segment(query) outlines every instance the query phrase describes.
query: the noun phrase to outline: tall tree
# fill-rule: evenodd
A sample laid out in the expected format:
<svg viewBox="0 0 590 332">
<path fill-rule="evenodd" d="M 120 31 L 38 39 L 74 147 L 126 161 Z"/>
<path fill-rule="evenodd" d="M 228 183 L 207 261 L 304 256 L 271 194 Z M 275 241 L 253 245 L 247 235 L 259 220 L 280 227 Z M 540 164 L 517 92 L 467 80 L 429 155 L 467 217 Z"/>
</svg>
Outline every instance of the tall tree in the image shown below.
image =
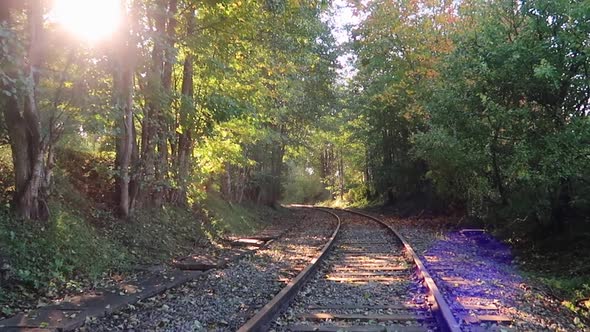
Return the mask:
<svg viewBox="0 0 590 332">
<path fill-rule="evenodd" d="M 137 32 L 133 30 L 134 26 L 133 21 L 137 18 L 132 14 L 126 15 L 121 24 L 117 35 L 114 58 L 113 99 L 115 111 L 118 116 L 117 121 L 118 126 L 116 167 L 117 173 L 118 210 L 124 218 L 130 215 L 133 201 L 131 196 L 130 185 L 132 174 L 131 170 L 133 153 L 135 148 L 135 132 L 133 104 L 134 88 L 135 45 L 136 45 L 133 34 Z M 122 2 L 122 12 L 126 14 L 127 10 L 124 2 Z M 134 6 L 133 4 L 129 7 L 133 10 Z"/>
<path fill-rule="evenodd" d="M 40 66 L 43 60 L 43 22 L 44 8 L 41 1 L 29 1 L 24 4 L 26 16 L 25 27 L 20 26 L 16 18 L 22 4 L 18 5 L 13 2 L 4 2 L 0 7 L 0 20 L 3 32 L 0 36 L 0 43 L 5 54 L 2 54 L 2 102 L 4 117 L 8 131 L 14 164 L 15 181 L 14 204 L 18 213 L 26 219 L 46 219 L 49 215 L 46 201 L 48 181 L 47 182 L 46 154 L 54 138 L 43 132 L 41 121 L 37 106 L 37 88 L 40 78 Z M 19 35 L 19 29 L 26 29 L 26 34 Z M 21 49 L 23 45 L 27 45 L 27 50 Z M 22 36 L 28 36 L 26 41 Z"/>
<path fill-rule="evenodd" d="M 437 2 L 427 1 L 375 1 L 366 5 L 358 4 L 360 10 L 366 13 L 366 18 L 353 32 L 352 50 L 358 55 L 357 66 L 359 71 L 350 87 L 358 92 L 359 101 L 352 103 L 359 106 L 358 113 L 363 114 L 369 125 L 365 133 L 368 155 L 373 159 L 367 161 L 375 175 L 374 187 L 382 194 L 386 194 L 389 201 L 423 191 L 421 179 L 426 171 L 420 162 L 411 157 L 413 135 L 425 129 L 427 116 L 424 102 L 428 97 L 432 81 L 438 76 L 439 66 L 443 56 L 452 50 L 451 34 L 455 18 L 454 2 L 450 1 Z"/>
</svg>

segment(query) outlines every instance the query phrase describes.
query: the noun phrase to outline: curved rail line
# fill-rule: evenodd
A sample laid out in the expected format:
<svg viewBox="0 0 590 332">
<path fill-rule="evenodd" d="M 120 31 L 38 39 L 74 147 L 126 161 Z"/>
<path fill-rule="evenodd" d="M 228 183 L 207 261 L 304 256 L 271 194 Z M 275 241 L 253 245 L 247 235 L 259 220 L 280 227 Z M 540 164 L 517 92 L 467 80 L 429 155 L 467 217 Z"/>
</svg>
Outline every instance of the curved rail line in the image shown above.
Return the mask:
<svg viewBox="0 0 590 332">
<path fill-rule="evenodd" d="M 258 331 L 267 331 L 276 317 L 287 307 L 294 298 L 298 292 L 318 268 L 322 262 L 329 254 L 339 233 L 342 224 L 339 216 L 325 208 L 316 208 L 321 211 L 328 213 L 335 217 L 337 221 L 337 226 L 332 235 L 321 251 L 319 255 L 311 261 L 309 265 L 304 269 L 292 280 L 268 303 L 254 316 L 241 327 L 237 332 Z M 373 216 L 358 211 L 346 209 L 331 209 L 331 210 L 347 212 L 367 218 L 378 223 L 388 229 L 402 244 L 406 253 L 410 256 L 416 267 L 420 278 L 428 290 L 428 300 L 431 311 L 441 331 L 456 332 L 461 331 L 460 326 L 455 319 L 448 305 L 431 276 L 418 256 L 404 237 L 391 226 L 383 221 Z M 299 207 L 315 208 L 309 206 L 304 206 L 300 205 Z"/>
<path fill-rule="evenodd" d="M 306 267 L 292 280 L 268 303 L 254 316 L 249 320 L 238 330 L 239 332 L 254 331 L 266 331 L 274 318 L 290 302 L 305 283 L 309 276 L 311 276 L 319 266 L 322 261 L 328 254 L 333 245 L 341 226 L 341 220 L 336 214 L 324 209 L 319 209 L 335 217 L 337 221 L 337 225 L 332 235 L 317 257 L 313 259 L 307 267 Z"/>
<path fill-rule="evenodd" d="M 402 243 L 407 253 L 409 254 L 416 265 L 420 274 L 429 290 L 430 303 L 432 304 L 431 310 L 434 314 L 440 326 L 443 331 L 457 332 L 461 331 L 459 323 L 455 319 L 451 311 L 449 306 L 444 298 L 435 282 L 423 263 L 405 238 L 395 229 L 390 225 L 375 217 L 358 211 L 347 209 L 343 209 L 345 211 L 366 217 L 379 223 L 388 228 Z"/>
</svg>

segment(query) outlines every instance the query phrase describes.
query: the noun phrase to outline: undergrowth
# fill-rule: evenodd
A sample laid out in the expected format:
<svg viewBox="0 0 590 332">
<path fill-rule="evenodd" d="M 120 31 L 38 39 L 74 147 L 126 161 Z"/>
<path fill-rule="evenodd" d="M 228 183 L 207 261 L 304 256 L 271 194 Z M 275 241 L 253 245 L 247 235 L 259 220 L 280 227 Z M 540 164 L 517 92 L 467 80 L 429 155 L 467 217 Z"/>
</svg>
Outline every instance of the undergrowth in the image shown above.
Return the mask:
<svg viewBox="0 0 590 332">
<path fill-rule="evenodd" d="M 521 264 L 522 270 L 530 277 L 539 281 L 544 284 L 552 295 L 562 300 L 564 305 L 570 309 L 584 314 L 590 318 L 590 257 L 586 254 L 590 248 L 588 240 L 590 236 L 588 226 L 577 223 L 569 223 L 568 227 L 560 230 L 536 227 L 523 223 L 522 225 L 512 226 L 513 230 L 507 231 L 508 227 L 498 230 L 497 234 L 511 245 Z"/>
<path fill-rule="evenodd" d="M 229 234 L 249 235 L 264 227 L 268 220 L 268 215 L 277 213 L 270 208 L 271 207 L 234 204 L 224 200 L 217 194 L 213 193 L 209 193 L 205 199 L 200 204 L 202 212 L 208 224 L 207 231 L 209 237 L 214 238 Z"/>
<path fill-rule="evenodd" d="M 107 224 L 104 229 L 108 236 L 116 239 L 126 247 L 132 255 L 132 262 L 137 265 L 154 264 L 170 258 L 183 255 L 193 250 L 195 246 L 205 245 L 208 243 L 201 220 L 190 210 L 172 206 L 167 206 L 160 208 L 148 208 L 137 210 L 131 219 L 123 222 L 115 220 Z"/>
<path fill-rule="evenodd" d="M 9 315 L 13 306 L 41 296 L 53 297 L 62 292 L 75 291 L 83 287 L 83 283 L 95 281 L 107 271 L 115 269 L 125 269 L 129 261 L 128 251 L 115 240 L 104 236 L 82 218 L 76 212 L 63 207 L 59 202 L 51 201 L 50 206 L 52 213 L 49 221 L 43 224 L 18 219 L 5 209 L 0 212 L 0 256 L 2 257 L 5 271 L 1 287 L 0 298 L 3 314 Z"/>
<path fill-rule="evenodd" d="M 528 249 L 523 249 L 521 244 L 516 251 L 519 254 L 522 268 L 528 276 L 539 281 L 545 285 L 553 296 L 561 300 L 563 305 L 569 309 L 584 315 L 590 319 L 590 260 L 581 248 L 576 249 L 566 246 L 549 251 Z M 576 242 L 570 241 L 571 245 Z"/>
</svg>

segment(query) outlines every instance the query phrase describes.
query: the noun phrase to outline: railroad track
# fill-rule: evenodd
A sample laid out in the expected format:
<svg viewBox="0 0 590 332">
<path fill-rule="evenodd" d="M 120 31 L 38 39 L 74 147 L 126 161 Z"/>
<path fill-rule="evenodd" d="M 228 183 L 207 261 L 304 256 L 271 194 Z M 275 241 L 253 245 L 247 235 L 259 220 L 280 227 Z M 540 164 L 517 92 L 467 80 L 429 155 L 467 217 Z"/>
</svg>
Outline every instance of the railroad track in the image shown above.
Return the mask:
<svg viewBox="0 0 590 332">
<path fill-rule="evenodd" d="M 333 210 L 319 209 L 335 217 L 338 222 L 332 236 L 318 256 L 311 261 L 293 280 L 253 317 L 240 328 L 239 332 L 254 331 L 292 331 L 296 332 L 315 331 L 335 332 L 340 331 L 448 331 L 455 332 L 461 330 L 443 297 L 423 264 L 405 239 L 390 226 L 375 217 L 351 210 Z"/>
</svg>

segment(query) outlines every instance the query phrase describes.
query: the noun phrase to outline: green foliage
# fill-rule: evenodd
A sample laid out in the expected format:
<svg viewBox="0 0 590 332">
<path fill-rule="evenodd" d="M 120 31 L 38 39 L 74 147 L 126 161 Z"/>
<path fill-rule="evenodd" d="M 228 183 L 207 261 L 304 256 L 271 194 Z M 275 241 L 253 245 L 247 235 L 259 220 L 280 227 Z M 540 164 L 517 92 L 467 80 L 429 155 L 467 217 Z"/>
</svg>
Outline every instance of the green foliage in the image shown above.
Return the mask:
<svg viewBox="0 0 590 332">
<path fill-rule="evenodd" d="M 559 268 L 564 271 L 563 254 L 587 247 L 589 230 L 590 158 L 589 84 L 590 52 L 588 38 L 590 31 L 590 5 L 589 1 L 545 0 L 521 1 L 497 0 L 441 1 L 395 1 L 347 2 L 360 12 L 363 20 L 351 30 L 352 41 L 347 45 L 354 58 L 357 75 L 343 87 L 342 107 L 336 112 L 345 121 L 335 121 L 327 127 L 339 128 L 333 132 L 321 126 L 320 134 L 314 138 L 314 160 L 332 159 L 334 147 L 345 147 L 344 170 L 357 176 L 347 180 L 347 194 L 341 197 L 349 202 L 370 202 L 381 197 L 402 211 L 407 202 L 423 205 L 417 211 L 443 205 L 444 212 L 465 214 L 474 221 L 480 221 L 517 245 L 533 248 L 547 260 L 548 253 L 555 253 Z M 568 297 L 587 296 L 587 262 L 576 260 L 578 266 L 567 269 L 569 275 L 552 273 L 547 281 L 564 290 Z M 334 195 L 337 171 L 332 167 L 322 178 Z M 340 197 L 336 197 L 335 204 L 342 204 Z"/>
<path fill-rule="evenodd" d="M 335 198 L 335 204 L 363 205 L 375 202 L 426 204 L 434 199 L 451 212 L 462 212 L 498 228 L 515 239 L 527 234 L 542 238 L 555 231 L 575 233 L 589 228 L 590 198 L 589 43 L 589 1 L 539 0 L 520 2 L 505 0 L 428 1 L 424 0 L 349 2 L 364 18 L 351 31 L 351 42 L 338 49 L 326 17 L 328 1 L 269 0 L 181 1 L 135 1 L 128 8 L 132 31 L 119 31 L 113 40 L 130 34 L 135 60 L 123 65 L 113 41 L 90 47 L 66 38 L 51 24 L 44 24 L 42 58 L 35 98 L 43 137 L 51 137 L 56 162 L 50 200 L 51 222 L 43 225 L 17 221 L 2 211 L 2 254 L 13 262 L 16 279 L 34 288 L 45 288 L 79 276 L 96 276 L 109 269 L 162 260 L 185 251 L 202 240 L 228 233 L 249 233 L 263 226 L 263 217 L 235 203 L 252 202 L 274 205 L 282 196 L 286 202 L 312 202 Z M 0 107 L 13 95 L 22 103 L 26 86 L 23 58 L 31 36 L 26 32 L 27 12 L 14 8 L 9 25 L 0 26 Z M 113 106 L 113 95 L 129 89 L 133 123 L 127 132 L 135 139 L 128 173 L 136 190 L 136 214 L 123 222 L 112 215 L 119 195 L 116 178 L 123 151 L 121 142 L 122 116 L 120 107 Z M 12 159 L 7 143 L 8 128 L 2 114 L 0 132 L 0 209 L 8 209 L 14 186 Z M 357 73 L 353 80 L 337 79 L 337 58 L 343 51 L 353 54 Z M 129 86 L 122 87 L 115 74 L 125 69 L 134 74 Z M 204 226 L 187 207 L 201 211 L 211 222 Z"/>
<path fill-rule="evenodd" d="M 576 301 L 586 298 L 587 294 L 590 294 L 590 279 L 586 277 L 562 277 L 562 278 L 551 276 L 543 277 L 540 278 L 544 283 L 548 285 L 553 289 L 566 298 Z M 570 309 L 576 310 L 575 306 L 571 306 Z"/>
<path fill-rule="evenodd" d="M 305 167 L 305 165 L 299 165 L 292 162 L 289 162 L 288 174 L 285 181 L 285 189 L 283 202 L 288 203 L 294 203 L 311 204 L 328 199 L 330 194 L 325 188 L 321 177 L 310 167 Z"/>
<path fill-rule="evenodd" d="M 425 170 L 422 161 L 413 159 L 411 152 L 414 145 L 414 135 L 425 129 L 428 116 L 424 106 L 424 98 L 428 98 L 432 84 L 439 74 L 439 65 L 443 56 L 451 50 L 449 37 L 452 30 L 452 11 L 448 7 L 449 3 L 442 2 L 437 4 L 425 1 L 407 1 L 391 2 L 377 1 L 369 4 L 364 8 L 367 18 L 351 32 L 353 36 L 357 36 L 351 43 L 352 50 L 358 57 L 356 64 L 358 72 L 350 86 L 352 100 L 348 102 L 360 120 L 365 122 L 364 126 L 358 126 L 353 130 L 364 139 L 365 151 L 364 162 L 366 186 L 370 194 L 385 195 L 390 202 L 424 191 L 422 180 Z"/>
<path fill-rule="evenodd" d="M 344 100 L 348 107 L 341 112 L 362 123 L 351 126 L 346 122 L 338 125 L 340 136 L 348 136 L 347 142 L 361 142 L 365 149 L 354 149 L 350 152 L 364 162 L 346 161 L 348 167 L 359 172 L 364 169 L 363 183 L 368 197 L 375 191 L 392 203 L 409 197 L 434 195 L 453 211 L 459 209 L 473 217 L 498 225 L 526 224 L 525 232 L 547 227 L 564 229 L 568 218 L 583 224 L 587 189 L 590 130 L 587 116 L 588 110 L 588 44 L 583 40 L 590 30 L 587 3 L 562 1 L 529 1 L 519 5 L 512 1 L 475 1 L 456 4 L 423 1 L 373 2 L 357 8 L 367 16 L 352 32 L 351 50 L 358 58 L 356 65 L 358 73 L 346 87 L 351 97 Z M 338 138 L 330 138 L 330 145 L 338 142 Z"/>
<path fill-rule="evenodd" d="M 546 225 L 561 222 L 565 215 L 558 211 L 570 208 L 570 202 L 577 194 L 568 189 L 588 173 L 586 142 L 590 139 L 587 118 L 579 115 L 580 109 L 587 101 L 587 94 L 576 87 L 580 76 L 587 76 L 578 64 L 587 60 L 587 56 L 579 55 L 572 58 L 567 56 L 583 45 L 573 37 L 585 29 L 584 25 L 557 26 L 554 20 L 561 21 L 559 10 L 569 12 L 582 4 L 563 7 L 546 7 L 543 2 L 528 2 L 524 9 L 517 10 L 508 2 L 499 2 L 478 7 L 474 14 L 475 24 L 456 36 L 457 48 L 447 59 L 441 75 L 441 84 L 436 86 L 432 99 L 428 101 L 428 108 L 432 116 L 430 123 L 431 129 L 417 136 L 416 156 L 427 161 L 430 169 L 428 175 L 435 183 L 438 189 L 452 199 L 466 202 L 470 207 L 469 212 L 474 216 L 504 220 L 509 219 L 526 219 Z M 494 216 L 489 214 L 489 207 L 495 208 Z M 560 39 L 552 44 L 557 35 Z"/>
<path fill-rule="evenodd" d="M 3 208 L 8 208 L 12 192 L 14 189 L 14 181 L 13 177 L 14 175 L 12 159 L 12 154 L 9 145 L 0 145 L 0 202 L 3 202 Z"/>
<path fill-rule="evenodd" d="M 24 54 L 26 54 L 22 39 L 19 35 L 17 29 L 13 29 L 3 21 L 0 24 L 0 104 L 3 104 L 7 97 L 11 97 L 23 92 L 19 90 L 24 88 L 27 83 L 24 74 L 21 69 Z"/>
<path fill-rule="evenodd" d="M 128 220 L 119 220 L 97 195 L 102 195 L 91 186 L 85 186 L 83 181 L 94 169 L 86 169 L 87 164 L 99 167 L 104 161 L 104 155 L 69 150 L 60 152 L 70 157 L 57 163 L 61 167 L 54 169 L 54 190 L 50 206 L 52 213 L 47 224 L 17 219 L 5 206 L 0 209 L 0 262 L 9 264 L 8 282 L 3 281 L 0 290 L 0 303 L 4 315 L 10 315 L 14 301 L 33 300 L 38 296 L 53 297 L 65 291 L 76 291 L 92 284 L 111 272 L 125 272 L 139 265 L 161 264 L 173 258 L 194 252 L 195 247 L 203 246 L 227 233 L 236 234 L 250 234 L 264 227 L 276 212 L 255 206 L 231 204 L 213 194 L 197 204 L 201 206 L 202 214 L 183 207 L 166 205 L 161 208 L 142 208 Z"/>
<path fill-rule="evenodd" d="M 231 184 L 241 195 L 225 198 L 236 201 L 259 199 L 274 204 L 280 196 L 280 181 L 283 175 L 283 152 L 287 145 L 304 145 L 310 127 L 330 109 L 337 57 L 329 27 L 322 16 L 327 9 L 325 1 L 261 1 L 247 0 L 198 2 L 181 0 L 172 2 L 135 1 L 127 7 L 130 26 L 121 26 L 112 39 L 91 46 L 66 37 L 52 24 L 44 24 L 43 64 L 48 70 L 39 71 L 39 89 L 35 95 L 44 132 L 57 133 L 55 145 L 90 153 L 122 154 L 116 143 L 122 132 L 121 108 L 114 105 L 113 95 L 129 89 L 133 111 L 133 131 L 136 147 L 129 173 L 138 186 L 140 198 L 150 205 L 150 198 L 161 193 L 172 203 L 193 203 L 203 197 L 205 186 L 220 187 L 220 178 L 226 175 L 240 180 Z M 27 13 L 20 8 L 11 12 L 10 28 L 2 27 L 3 58 L 2 77 L 6 68 L 17 67 L 24 51 L 15 47 L 31 38 L 25 32 Z M 133 61 L 121 61 L 120 46 L 127 37 L 131 38 Z M 133 73 L 133 83 L 123 88 L 117 74 L 127 69 Z M 109 188 L 116 192 L 116 160 L 111 158 Z M 116 205 L 117 195 L 110 195 L 102 203 Z M 57 151 L 58 163 L 68 157 Z"/>
</svg>

